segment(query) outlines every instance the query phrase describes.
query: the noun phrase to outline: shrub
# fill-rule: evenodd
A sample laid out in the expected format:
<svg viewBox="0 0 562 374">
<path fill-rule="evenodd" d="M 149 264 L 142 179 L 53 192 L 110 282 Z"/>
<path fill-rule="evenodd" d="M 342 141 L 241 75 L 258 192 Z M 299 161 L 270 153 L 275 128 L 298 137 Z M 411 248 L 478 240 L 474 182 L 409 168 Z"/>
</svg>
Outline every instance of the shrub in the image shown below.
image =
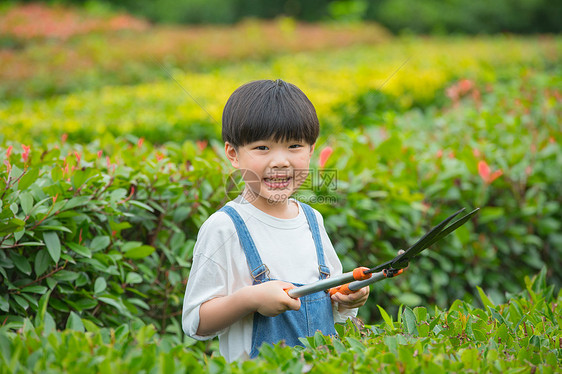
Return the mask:
<svg viewBox="0 0 562 374">
<path fill-rule="evenodd" d="M 226 194 L 211 187 L 222 185 L 223 166 L 210 148 L 204 150 L 191 143 L 155 150 L 140 138 L 134 142 L 116 143 L 110 147 L 110 157 L 94 143 L 84 147 L 66 144 L 41 150 L 25 147 L 22 153 L 10 146 L 0 180 L 1 212 L 0 229 L 0 308 L 3 322 L 18 321 L 23 317 L 37 314 L 41 297 L 50 295 L 45 315 L 61 329 L 76 312 L 98 326 L 117 326 L 127 319 L 140 318 L 154 323 L 163 331 L 169 326 L 175 332 L 179 331 L 176 317 L 180 312 L 196 231 L 208 215 L 211 204 L 218 205 Z"/>
<path fill-rule="evenodd" d="M 339 337 L 329 337 L 318 334 L 302 340 L 306 347 L 289 348 L 281 344 L 263 346 L 258 357 L 250 361 L 227 364 L 222 357 L 205 355 L 203 344 L 181 343 L 172 337 L 158 335 L 152 325 L 130 322 L 115 328 L 97 328 L 74 314 L 66 330 L 56 331 L 53 325 L 43 318 L 44 308 L 33 323 L 25 319 L 17 333 L 5 327 L 0 328 L 0 370 L 6 373 L 32 371 L 64 371 L 69 373 L 128 372 L 228 372 L 237 373 L 278 371 L 315 373 L 361 371 L 404 372 L 428 371 L 435 372 L 483 372 L 538 371 L 542 373 L 556 373 L 562 361 L 561 337 L 562 294 L 555 295 L 553 286 L 546 287 L 545 271 L 537 276 L 525 279 L 526 291 L 513 296 L 507 304 L 494 305 L 482 289 L 478 289 L 484 308 L 476 308 L 470 304 L 457 299 L 448 310 L 403 307 L 395 318 L 381 309 L 384 320 L 380 325 L 364 326 L 351 324 L 337 326 Z"/>
</svg>

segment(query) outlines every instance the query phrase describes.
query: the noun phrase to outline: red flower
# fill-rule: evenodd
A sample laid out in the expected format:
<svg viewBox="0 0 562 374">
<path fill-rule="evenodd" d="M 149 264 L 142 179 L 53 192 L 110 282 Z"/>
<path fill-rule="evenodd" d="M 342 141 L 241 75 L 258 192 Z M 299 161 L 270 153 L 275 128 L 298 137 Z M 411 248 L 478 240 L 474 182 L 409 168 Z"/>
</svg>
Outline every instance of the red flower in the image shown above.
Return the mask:
<svg viewBox="0 0 562 374">
<path fill-rule="evenodd" d="M 68 137 L 68 134 L 67 133 L 63 133 L 61 137 L 61 142 L 64 144 L 66 141 Z"/>
<path fill-rule="evenodd" d="M 164 156 L 161 152 L 157 152 L 156 155 L 156 159 L 159 161 L 163 159 L 164 157 Z"/>
<path fill-rule="evenodd" d="M 197 140 L 196 143 L 199 149 L 202 151 L 207 147 L 208 141 L 206 140 Z"/>
<path fill-rule="evenodd" d="M 79 164 L 81 160 L 81 155 L 76 151 L 74 152 L 77 162 L 77 164 Z"/>
<path fill-rule="evenodd" d="M 144 139 L 142 136 L 140 139 L 139 137 L 137 144 L 138 148 L 141 148 L 143 144 L 144 140 Z"/>
<path fill-rule="evenodd" d="M 443 152 L 442 149 L 439 149 L 436 154 L 437 159 L 438 158 L 441 158 L 443 156 Z"/>
<path fill-rule="evenodd" d="M 333 150 L 330 146 L 326 146 L 320 153 L 319 160 L 319 164 L 322 169 L 333 152 Z"/>
<path fill-rule="evenodd" d="M 23 161 L 26 163 L 29 157 L 30 150 L 30 146 L 25 146 L 27 145 L 22 144 L 23 151 L 22 156 Z"/>
<path fill-rule="evenodd" d="M 13 147 L 14 146 L 9 146 L 7 149 L 6 154 L 6 158 L 9 158 L 11 154 Z"/>
<path fill-rule="evenodd" d="M 101 150 L 100 149 L 97 153 L 97 158 L 100 159 L 102 157 L 103 151 Z"/>
<path fill-rule="evenodd" d="M 503 174 L 503 172 L 501 169 L 497 170 L 492 173 L 490 168 L 488 164 L 484 161 L 480 161 L 478 164 L 478 170 L 479 174 L 483 181 L 487 184 L 491 184 L 492 182 Z"/>
</svg>

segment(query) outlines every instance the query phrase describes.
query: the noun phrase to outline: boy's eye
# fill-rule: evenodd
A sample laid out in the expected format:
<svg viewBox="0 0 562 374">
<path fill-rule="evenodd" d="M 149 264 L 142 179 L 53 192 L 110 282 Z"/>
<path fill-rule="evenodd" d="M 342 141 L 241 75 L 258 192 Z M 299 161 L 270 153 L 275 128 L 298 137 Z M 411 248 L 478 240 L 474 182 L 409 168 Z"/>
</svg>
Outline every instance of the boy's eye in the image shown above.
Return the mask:
<svg viewBox="0 0 562 374">
<path fill-rule="evenodd" d="M 266 146 L 258 146 L 256 147 L 255 148 L 255 149 L 262 150 L 266 150 L 269 148 Z"/>
<path fill-rule="evenodd" d="M 294 144 L 289 147 L 291 148 L 299 148 L 303 146 L 302 144 Z"/>
</svg>

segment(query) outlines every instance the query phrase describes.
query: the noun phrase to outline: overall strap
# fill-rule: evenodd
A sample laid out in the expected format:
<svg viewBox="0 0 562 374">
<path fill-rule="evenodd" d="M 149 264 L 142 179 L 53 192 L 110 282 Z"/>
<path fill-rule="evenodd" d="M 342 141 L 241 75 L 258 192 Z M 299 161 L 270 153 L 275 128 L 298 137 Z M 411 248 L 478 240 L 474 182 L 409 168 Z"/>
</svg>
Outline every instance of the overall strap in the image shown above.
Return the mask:
<svg viewBox="0 0 562 374">
<path fill-rule="evenodd" d="M 246 256 L 246 259 L 253 279 L 255 284 L 265 282 L 269 280 L 269 270 L 265 264 L 263 263 L 253 240 L 243 219 L 235 209 L 229 206 L 224 206 L 218 211 L 223 211 L 229 215 L 233 222 L 237 231 L 240 242 Z"/>
<path fill-rule="evenodd" d="M 324 252 L 320 235 L 320 231 L 317 219 L 315 214 L 312 208 L 308 205 L 302 202 L 300 202 L 305 214 L 309 224 L 312 234 L 316 249 L 319 267 L 320 279 L 327 279 L 330 275 L 330 270 L 326 265 L 324 256 Z"/>
</svg>

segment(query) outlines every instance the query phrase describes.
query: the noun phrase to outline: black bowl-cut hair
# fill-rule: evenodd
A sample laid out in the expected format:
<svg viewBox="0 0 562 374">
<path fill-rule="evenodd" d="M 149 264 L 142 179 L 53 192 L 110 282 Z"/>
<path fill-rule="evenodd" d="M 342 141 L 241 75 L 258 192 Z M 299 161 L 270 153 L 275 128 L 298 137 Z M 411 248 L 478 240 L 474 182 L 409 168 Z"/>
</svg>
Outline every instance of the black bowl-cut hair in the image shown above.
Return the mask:
<svg viewBox="0 0 562 374">
<path fill-rule="evenodd" d="M 235 148 L 257 141 L 271 139 L 278 142 L 293 140 L 304 141 L 311 145 L 315 143 L 319 133 L 319 123 L 315 108 L 308 98 L 299 88 L 292 84 L 279 79 L 277 80 L 260 80 L 247 83 L 236 89 L 229 98 L 224 109 L 222 119 L 222 135 L 223 141 L 231 143 Z"/>
</svg>

